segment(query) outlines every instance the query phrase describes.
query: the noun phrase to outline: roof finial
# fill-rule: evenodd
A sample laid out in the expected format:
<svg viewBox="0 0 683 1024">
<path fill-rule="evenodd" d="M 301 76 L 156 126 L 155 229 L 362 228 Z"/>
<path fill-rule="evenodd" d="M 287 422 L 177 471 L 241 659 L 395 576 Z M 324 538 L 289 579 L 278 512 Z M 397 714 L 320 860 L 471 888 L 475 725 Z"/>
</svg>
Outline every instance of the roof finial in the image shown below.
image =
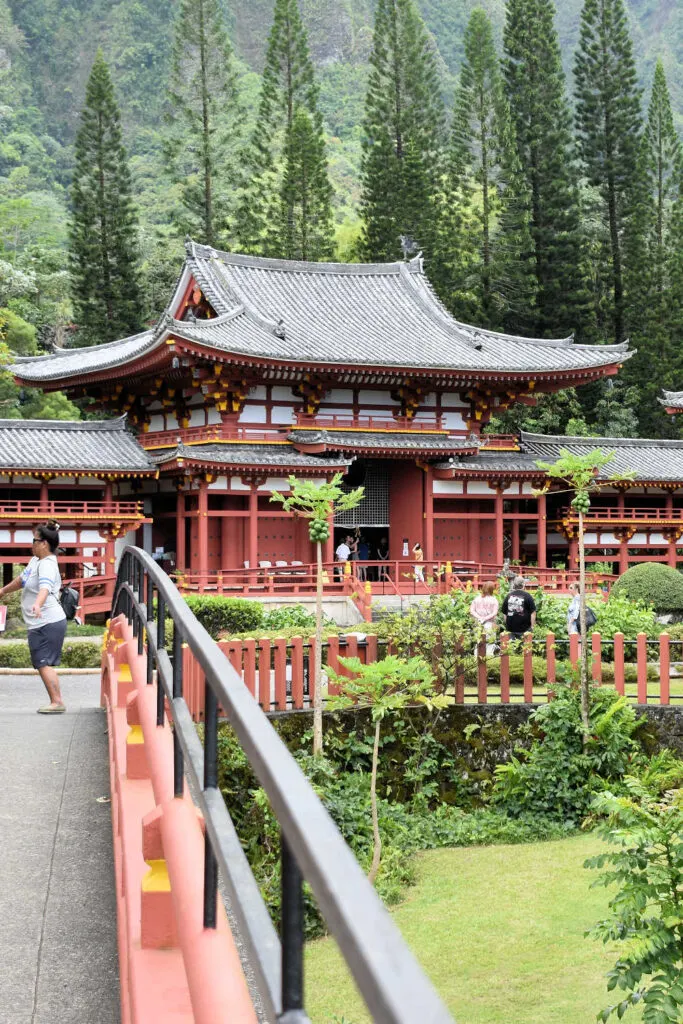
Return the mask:
<svg viewBox="0 0 683 1024">
<path fill-rule="evenodd" d="M 284 321 L 281 317 L 277 323 L 273 330 L 273 334 L 277 337 L 284 340 L 286 336 L 286 333 Z"/>
<path fill-rule="evenodd" d="M 194 244 L 193 240 L 189 234 L 185 236 L 184 242 L 184 246 L 187 256 L 194 257 Z"/>
</svg>

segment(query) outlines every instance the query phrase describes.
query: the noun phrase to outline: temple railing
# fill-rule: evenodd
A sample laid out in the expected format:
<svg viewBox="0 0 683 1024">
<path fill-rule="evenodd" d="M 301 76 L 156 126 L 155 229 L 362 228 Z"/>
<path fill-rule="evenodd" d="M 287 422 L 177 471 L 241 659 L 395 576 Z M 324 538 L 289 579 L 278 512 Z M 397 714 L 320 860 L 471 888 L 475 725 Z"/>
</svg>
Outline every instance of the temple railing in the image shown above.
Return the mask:
<svg viewBox="0 0 683 1024">
<path fill-rule="evenodd" d="M 148 749 L 152 764 L 159 762 L 162 732 L 168 739 L 167 720 L 172 724 L 172 746 L 167 767 L 174 797 L 161 805 L 161 835 L 172 896 L 176 885 L 186 887 L 174 902 L 179 943 L 185 961 L 195 1022 L 213 1024 L 226 1017 L 197 1012 L 226 983 L 218 963 L 197 956 L 211 931 L 217 936 L 214 951 L 220 947 L 218 872 L 222 874 L 255 982 L 269 1019 L 306 1024 L 303 984 L 304 921 L 303 883 L 308 882 L 328 928 L 333 935 L 373 1019 L 391 1024 L 413 1024 L 421 1020 L 439 1024 L 452 1020 L 311 785 L 229 662 L 190 610 L 171 580 L 143 550 L 128 546 L 122 558 L 112 610 L 112 623 L 140 663 L 129 667 L 137 695 L 135 706 L 128 700 L 134 744 Z M 280 934 L 276 932 L 236 832 L 226 802 L 218 786 L 218 706 L 224 711 L 268 800 L 280 828 L 281 862 Z M 203 894 L 190 889 L 201 867 L 173 854 L 185 843 L 187 826 L 173 811 L 187 798 L 186 774 L 204 821 Z M 183 649 L 187 647 L 204 676 L 204 727 L 200 737 L 192 721 L 185 694 Z M 197 932 L 189 922 L 187 893 L 199 898 L 203 927 Z M 156 728 L 146 712 L 148 694 L 154 695 L 156 673 Z M 166 792 L 159 782 L 166 771 L 155 768 L 156 790 Z M 158 844 L 151 856 L 159 858 Z"/>
<path fill-rule="evenodd" d="M 300 428 L 306 428 L 373 431 L 393 431 L 420 432 L 430 431 L 449 432 L 438 417 L 413 419 L 405 417 L 389 417 L 333 415 L 322 414 L 314 416 L 298 413 L 296 417 L 296 426 Z"/>
<path fill-rule="evenodd" d="M 481 450 L 506 450 L 519 451 L 520 447 L 518 435 L 512 434 L 484 434 L 480 436 Z"/>
<path fill-rule="evenodd" d="M 662 507 L 642 508 L 627 508 L 621 509 L 613 507 L 591 507 L 589 511 L 584 514 L 584 522 L 617 522 L 621 523 L 638 522 L 683 522 L 683 509 L 673 509 L 669 511 Z M 561 512 L 562 520 L 578 521 L 578 514 L 570 506 Z"/>
<path fill-rule="evenodd" d="M 210 425 L 174 429 L 163 431 L 149 431 L 138 435 L 138 442 L 146 449 L 174 447 L 179 443 L 192 444 L 223 442 L 275 442 L 283 439 L 283 431 L 287 432 L 291 427 L 274 427 L 269 430 L 263 430 L 258 427 L 240 426 L 219 423 Z"/>
<path fill-rule="evenodd" d="M 119 521 L 129 519 L 137 520 L 144 517 L 142 503 L 134 501 L 80 501 L 50 500 L 46 501 L 24 500 L 13 501 L 1 500 L 0 505 L 0 519 L 14 519 L 27 518 L 36 520 L 51 517 L 59 520 L 81 520 L 96 519 L 100 521 Z"/>
</svg>

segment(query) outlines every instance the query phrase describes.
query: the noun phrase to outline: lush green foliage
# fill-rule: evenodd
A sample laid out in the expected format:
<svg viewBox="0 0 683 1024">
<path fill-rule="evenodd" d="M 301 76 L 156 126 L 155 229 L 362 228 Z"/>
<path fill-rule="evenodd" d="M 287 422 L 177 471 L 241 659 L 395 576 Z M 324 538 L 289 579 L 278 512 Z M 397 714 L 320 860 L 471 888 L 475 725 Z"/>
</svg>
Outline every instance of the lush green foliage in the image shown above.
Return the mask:
<svg viewBox="0 0 683 1024">
<path fill-rule="evenodd" d="M 683 612 L 683 576 L 678 571 L 660 563 L 640 563 L 629 568 L 614 585 L 613 592 L 616 596 L 625 596 L 651 606 L 658 612 Z"/>
<path fill-rule="evenodd" d="M 64 645 L 62 655 L 61 666 L 67 668 L 89 668 L 98 669 L 101 663 L 101 644 L 94 642 L 85 642 L 71 643 L 67 641 Z M 31 668 L 31 661 L 28 644 L 24 641 L 0 643 L 0 667 L 11 668 Z"/>
<path fill-rule="evenodd" d="M 499 766 L 493 795 L 494 801 L 512 815 L 523 813 L 542 815 L 577 826 L 589 812 L 595 793 L 606 789 L 608 785 L 622 780 L 637 749 L 633 736 L 637 723 L 635 713 L 626 698 L 609 689 L 590 687 L 589 714 L 592 732 L 584 746 L 580 693 L 575 686 L 557 685 L 553 701 L 536 709 L 531 716 L 530 727 L 538 733 L 529 751 L 521 751 L 507 763 Z"/>
<path fill-rule="evenodd" d="M 267 630 L 286 630 L 288 634 L 292 630 L 297 630 L 304 635 L 309 635 L 311 631 L 315 629 L 316 621 L 315 615 L 308 611 L 301 605 L 283 606 L 265 613 L 262 620 L 263 628 Z"/>
<path fill-rule="evenodd" d="M 232 634 L 240 631 L 257 629 L 263 621 L 263 610 L 260 603 L 239 598 L 229 598 L 216 595 L 188 595 L 185 600 L 189 608 L 213 638 L 217 639 L 220 633 Z"/>
<path fill-rule="evenodd" d="M 642 1006 L 644 1024 L 676 1024 L 680 1021 L 683 1004 L 683 916 L 681 904 L 681 889 L 683 885 L 683 813 L 679 798 L 665 801 L 653 796 L 640 781 L 629 779 L 627 795 L 619 796 L 604 792 L 596 801 L 596 811 L 606 819 L 600 831 L 613 850 L 586 860 L 586 867 L 601 870 L 601 876 L 593 885 L 617 886 L 617 892 L 610 901 L 610 915 L 594 928 L 592 934 L 604 942 L 623 941 L 628 946 L 608 976 L 608 991 L 621 991 L 623 998 L 600 1013 L 597 1020 L 606 1021 L 614 1014 L 620 1019 L 631 1006 Z"/>
</svg>

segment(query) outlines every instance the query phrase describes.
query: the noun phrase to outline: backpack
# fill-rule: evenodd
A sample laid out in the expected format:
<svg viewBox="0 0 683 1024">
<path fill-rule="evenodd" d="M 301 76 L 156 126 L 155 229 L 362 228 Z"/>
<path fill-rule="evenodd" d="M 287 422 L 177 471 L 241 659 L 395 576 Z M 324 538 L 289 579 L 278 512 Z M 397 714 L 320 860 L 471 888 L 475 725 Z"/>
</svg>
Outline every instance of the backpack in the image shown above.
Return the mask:
<svg viewBox="0 0 683 1024">
<path fill-rule="evenodd" d="M 591 608 L 587 606 L 585 615 L 586 621 L 586 629 L 589 629 L 597 624 L 597 617 L 595 613 Z"/>
<path fill-rule="evenodd" d="M 62 588 L 59 600 L 67 620 L 71 621 L 75 618 L 79 603 L 79 594 L 77 590 L 66 583 Z"/>
</svg>

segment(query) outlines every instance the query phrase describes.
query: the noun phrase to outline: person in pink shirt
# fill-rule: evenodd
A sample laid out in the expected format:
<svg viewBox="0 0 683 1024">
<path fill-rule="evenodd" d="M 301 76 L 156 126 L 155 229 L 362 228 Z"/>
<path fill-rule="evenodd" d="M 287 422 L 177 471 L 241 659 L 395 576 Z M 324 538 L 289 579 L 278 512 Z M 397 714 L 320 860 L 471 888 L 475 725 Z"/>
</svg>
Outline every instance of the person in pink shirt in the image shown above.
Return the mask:
<svg viewBox="0 0 683 1024">
<path fill-rule="evenodd" d="M 493 656 L 494 650 L 493 640 L 495 631 L 495 626 L 499 608 L 498 598 L 494 594 L 494 583 L 486 582 L 482 585 L 481 592 L 470 604 L 470 613 L 482 628 L 487 640 L 486 651 L 487 658 Z"/>
</svg>

